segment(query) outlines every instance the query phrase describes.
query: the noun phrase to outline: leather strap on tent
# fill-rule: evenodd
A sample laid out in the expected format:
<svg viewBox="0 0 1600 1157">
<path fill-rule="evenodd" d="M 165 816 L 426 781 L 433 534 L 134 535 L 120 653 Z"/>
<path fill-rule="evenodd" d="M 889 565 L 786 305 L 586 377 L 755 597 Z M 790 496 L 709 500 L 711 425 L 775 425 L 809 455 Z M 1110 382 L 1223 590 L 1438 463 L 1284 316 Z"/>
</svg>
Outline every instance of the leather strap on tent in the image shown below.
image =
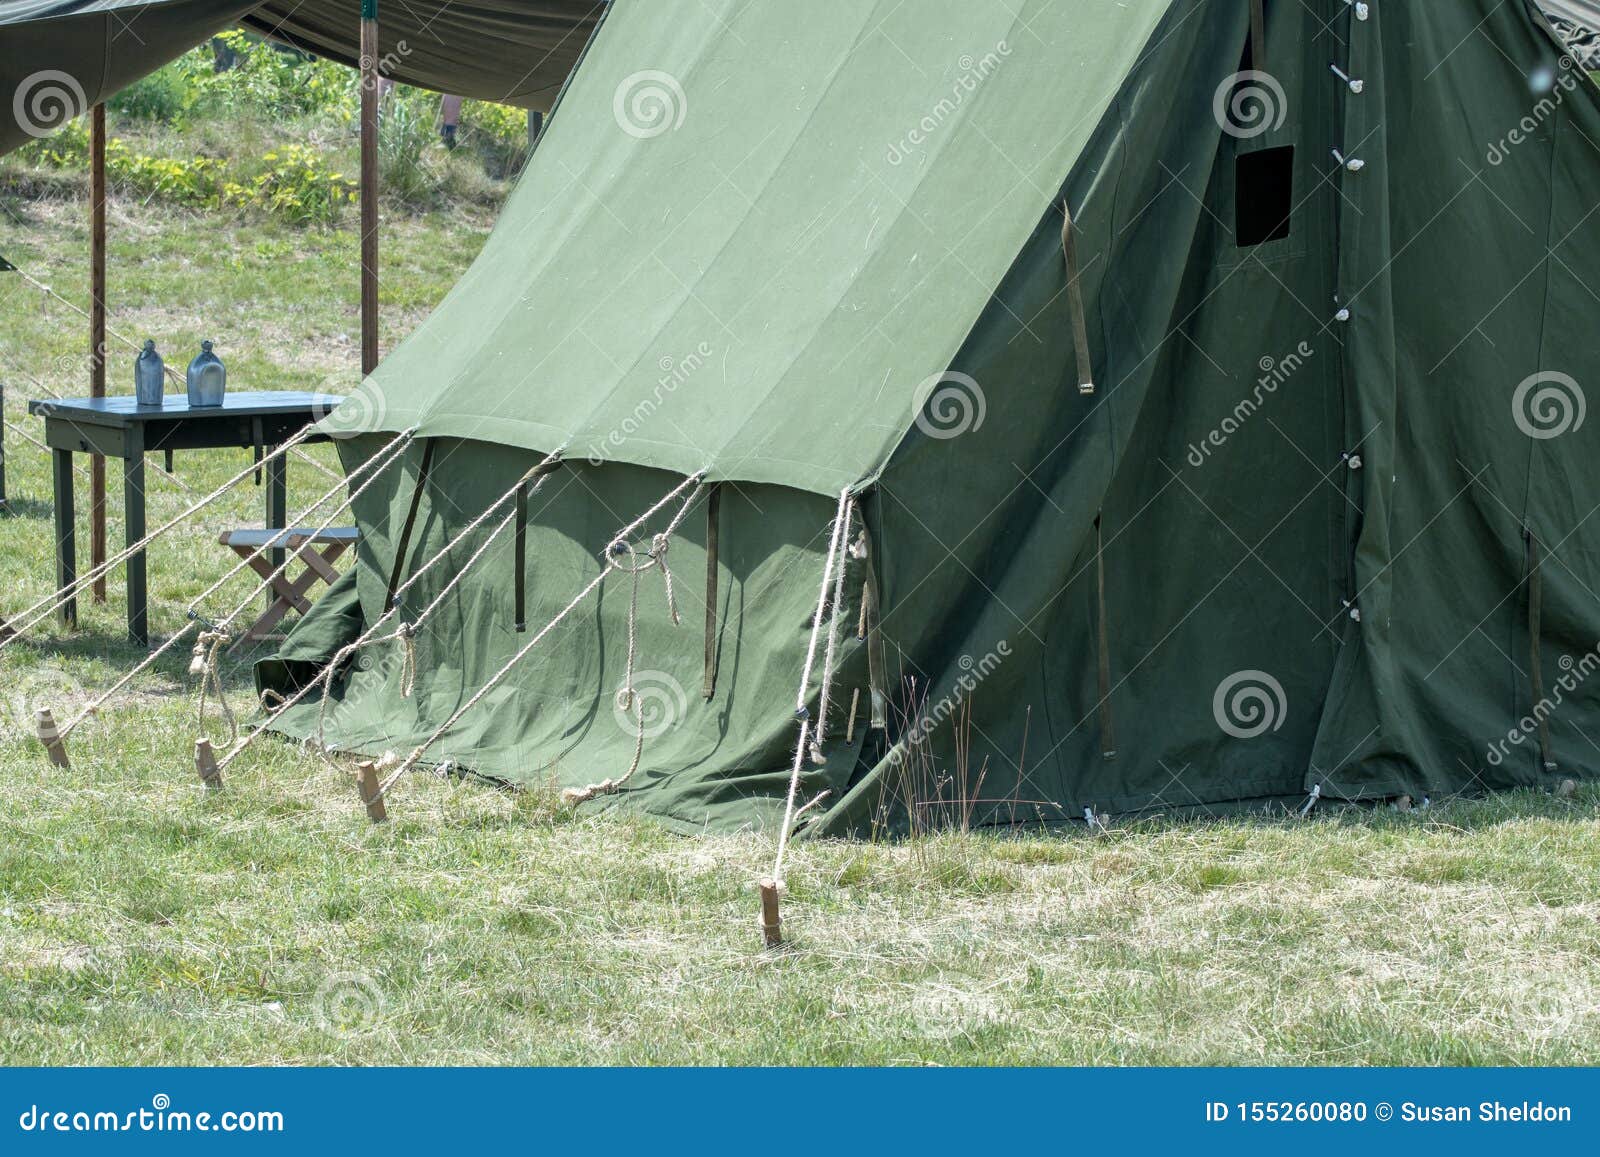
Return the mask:
<svg viewBox="0 0 1600 1157">
<path fill-rule="evenodd" d="M 867 644 L 869 676 L 870 727 L 881 730 L 887 729 L 887 698 L 885 690 L 885 667 L 880 624 L 880 594 L 869 529 L 863 517 L 861 529 L 862 559 L 865 576 L 862 598 L 861 632 Z"/>
<path fill-rule="evenodd" d="M 559 460 L 548 460 L 531 471 L 517 485 L 514 503 L 514 630 L 519 633 L 526 632 L 526 540 L 528 521 L 528 505 L 530 497 L 536 490 L 542 479 L 560 466 Z"/>
<path fill-rule="evenodd" d="M 1266 40 L 1265 33 L 1264 0 L 1250 0 L 1251 36 L 1251 69 L 1258 71 L 1266 71 Z"/>
<path fill-rule="evenodd" d="M 1111 698 L 1110 656 L 1103 543 L 1102 516 L 1095 518 L 1097 591 L 1098 692 L 1102 755 L 1106 759 L 1113 759 L 1118 755 Z"/>
<path fill-rule="evenodd" d="M 526 632 L 526 544 L 529 489 L 525 483 L 518 484 L 514 502 L 514 630 L 519 633 Z"/>
<path fill-rule="evenodd" d="M 708 701 L 714 697 L 718 668 L 718 582 L 721 484 L 713 483 L 707 487 L 707 503 L 706 548 L 707 560 L 705 606 L 704 671 L 703 698 Z"/>
<path fill-rule="evenodd" d="M 1540 758 L 1544 770 L 1553 771 L 1558 767 L 1551 754 L 1548 723 L 1548 710 L 1545 706 L 1540 649 L 1541 643 L 1542 589 L 1540 557 L 1538 540 L 1530 528 L 1524 528 L 1528 557 L 1528 628 L 1530 639 L 1530 680 L 1533 705 L 1532 714 L 1538 725 L 1538 742 Z"/>
<path fill-rule="evenodd" d="M 436 440 L 429 439 L 424 449 L 408 511 L 396 549 L 384 604 L 385 610 L 393 606 L 409 550 L 411 539 L 423 492 L 430 474 L 437 444 Z"/>
<path fill-rule="evenodd" d="M 1080 394 L 1090 395 L 1095 393 L 1082 289 L 1076 250 L 1072 217 L 1068 202 L 1063 198 L 1062 205 L 1063 215 L 1062 242 L 1067 282 L 1067 291 L 1077 363 Z"/>
</svg>

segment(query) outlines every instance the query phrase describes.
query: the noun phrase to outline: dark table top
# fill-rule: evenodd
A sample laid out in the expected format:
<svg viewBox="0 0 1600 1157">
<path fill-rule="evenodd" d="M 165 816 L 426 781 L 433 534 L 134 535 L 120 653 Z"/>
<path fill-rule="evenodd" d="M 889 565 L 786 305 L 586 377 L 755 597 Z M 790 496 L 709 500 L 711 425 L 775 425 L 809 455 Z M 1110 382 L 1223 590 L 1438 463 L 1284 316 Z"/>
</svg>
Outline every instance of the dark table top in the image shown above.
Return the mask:
<svg viewBox="0 0 1600 1157">
<path fill-rule="evenodd" d="M 298 391 L 227 392 L 220 407 L 190 407 L 185 394 L 170 394 L 161 407 L 141 407 L 131 395 L 96 398 L 30 400 L 28 413 L 50 419 L 61 419 L 88 425 L 123 427 L 179 419 L 193 422 L 209 418 L 228 418 L 303 415 L 312 420 L 323 418 L 344 400 L 342 396 Z"/>
</svg>

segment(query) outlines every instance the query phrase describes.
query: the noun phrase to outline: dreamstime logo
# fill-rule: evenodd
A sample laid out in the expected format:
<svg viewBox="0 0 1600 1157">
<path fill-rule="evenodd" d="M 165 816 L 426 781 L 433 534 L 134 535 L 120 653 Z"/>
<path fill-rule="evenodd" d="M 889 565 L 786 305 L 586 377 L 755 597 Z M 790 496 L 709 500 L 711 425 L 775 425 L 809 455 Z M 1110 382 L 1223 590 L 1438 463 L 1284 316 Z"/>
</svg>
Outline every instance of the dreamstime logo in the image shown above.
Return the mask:
<svg viewBox="0 0 1600 1157">
<path fill-rule="evenodd" d="M 1559 59 L 1559 71 L 1543 65 L 1535 69 L 1529 78 L 1530 89 L 1539 99 L 1530 111 L 1499 141 L 1490 143 L 1485 159 L 1492 166 L 1501 166 L 1515 148 L 1536 136 L 1540 128 L 1555 115 L 1565 102 L 1566 96 L 1576 90 L 1582 82 L 1580 73 L 1574 69 L 1574 61 L 1569 55 Z"/>
<path fill-rule="evenodd" d="M 961 72 L 947 96 L 942 97 L 899 141 L 892 143 L 885 158 L 891 166 L 898 166 L 932 137 L 935 132 L 959 110 L 976 91 L 979 85 L 997 70 L 1003 59 L 1009 57 L 1012 50 L 1004 39 L 991 51 L 978 60 L 969 54 L 961 56 L 957 62 Z"/>
<path fill-rule="evenodd" d="M 949 1040 L 1001 1022 L 1005 1016 L 1005 1006 L 994 981 L 984 982 L 972 977 L 945 977 L 919 987 L 909 1002 L 912 1017 L 922 1038 L 933 1040 Z"/>
<path fill-rule="evenodd" d="M 631 695 L 628 687 L 619 688 L 614 701 L 614 716 L 619 727 L 629 735 L 637 735 L 641 726 L 645 740 L 655 739 L 677 725 L 687 713 L 688 700 L 684 688 L 673 676 L 663 671 L 649 670 L 634 673 Z"/>
<path fill-rule="evenodd" d="M 640 429 L 663 404 L 665 400 L 702 368 L 713 353 L 713 347 L 702 340 L 688 355 L 675 359 L 669 355 L 660 357 L 658 364 L 661 373 L 650 396 L 641 398 L 626 417 L 602 438 L 590 443 L 588 458 L 591 465 L 598 466 L 608 459 L 605 450 L 619 448 Z"/>
<path fill-rule="evenodd" d="M 1218 725 L 1226 734 L 1239 739 L 1251 739 L 1281 728 L 1286 715 L 1287 703 L 1283 687 L 1275 677 L 1263 671 L 1251 669 L 1237 672 L 1229 676 L 1218 685 L 1213 698 L 1213 714 Z"/>
<path fill-rule="evenodd" d="M 975 378 L 952 370 L 927 378 L 917 389 L 914 402 L 915 424 L 929 437 L 942 440 L 955 438 L 967 432 L 981 428 L 986 416 L 986 397 Z"/>
<path fill-rule="evenodd" d="M 350 395 L 340 398 L 329 395 L 319 395 L 319 399 L 312 407 L 313 422 L 321 422 L 326 433 L 336 439 L 347 439 L 366 432 L 382 429 L 388 412 L 386 396 L 382 388 L 369 382 L 365 383 Z"/>
<path fill-rule="evenodd" d="M 1571 655 L 1563 654 L 1557 662 L 1563 674 L 1557 678 L 1551 694 L 1546 695 L 1533 705 L 1529 713 L 1507 732 L 1505 737 L 1491 742 L 1486 753 L 1487 762 L 1494 767 L 1501 766 L 1510 753 L 1510 748 L 1520 746 L 1538 733 L 1540 726 L 1562 706 L 1568 695 L 1575 693 L 1600 667 L 1600 644 L 1575 661 Z"/>
<path fill-rule="evenodd" d="M 646 70 L 631 74 L 618 85 L 613 97 L 613 113 L 617 124 L 629 135 L 639 139 L 650 139 L 679 128 L 684 121 L 687 109 L 687 99 L 679 81 L 669 73 L 655 70 Z"/>
<path fill-rule="evenodd" d="M 54 712 L 58 723 L 64 723 L 63 712 L 71 711 L 75 700 L 82 697 L 84 690 L 78 681 L 59 668 L 47 666 L 25 672 L 0 693 L 0 737 L 11 739 L 28 737 L 34 734 L 36 711 L 47 708 Z"/>
<path fill-rule="evenodd" d="M 318 989 L 314 998 L 314 1011 L 317 1023 L 327 1031 L 340 1035 L 353 1035 L 370 1031 L 381 1019 L 385 1004 L 383 993 L 373 978 L 363 973 L 341 972 L 329 976 Z"/>
<path fill-rule="evenodd" d="M 1256 70 L 1247 70 L 1232 75 L 1224 79 L 1215 92 L 1213 103 L 1214 118 L 1225 133 L 1240 139 L 1250 139 L 1282 127 L 1288 115 L 1287 97 L 1280 82 L 1271 74 Z"/>
<path fill-rule="evenodd" d="M 49 137 L 88 109 L 88 101 L 81 84 L 70 74 L 57 70 L 43 70 L 29 75 L 18 85 L 13 98 L 13 115 L 18 126 L 29 136 L 39 138 Z"/>
<path fill-rule="evenodd" d="M 891 763 L 898 765 L 942 723 L 953 716 L 961 706 L 977 689 L 1012 653 L 1009 641 L 1002 638 L 992 650 L 976 660 L 969 654 L 964 654 L 956 661 L 961 673 L 957 676 L 949 693 L 930 707 L 919 712 L 915 721 L 889 755 Z"/>
<path fill-rule="evenodd" d="M 1573 378 L 1561 372 L 1543 371 L 1527 377 L 1517 388 L 1512 399 L 1513 417 L 1519 429 L 1530 438 L 1548 440 L 1582 427 L 1586 414 L 1586 399 L 1583 390 Z"/>
<path fill-rule="evenodd" d="M 1188 449 L 1187 460 L 1192 467 L 1199 468 L 1209 458 L 1213 450 L 1222 448 L 1233 434 L 1237 433 L 1277 389 L 1302 368 L 1306 361 L 1314 356 L 1314 348 L 1303 340 L 1292 352 L 1278 359 L 1268 356 L 1262 357 L 1257 365 L 1262 372 L 1252 393 L 1239 401 L 1229 416 L 1197 443 L 1191 443 Z"/>
</svg>

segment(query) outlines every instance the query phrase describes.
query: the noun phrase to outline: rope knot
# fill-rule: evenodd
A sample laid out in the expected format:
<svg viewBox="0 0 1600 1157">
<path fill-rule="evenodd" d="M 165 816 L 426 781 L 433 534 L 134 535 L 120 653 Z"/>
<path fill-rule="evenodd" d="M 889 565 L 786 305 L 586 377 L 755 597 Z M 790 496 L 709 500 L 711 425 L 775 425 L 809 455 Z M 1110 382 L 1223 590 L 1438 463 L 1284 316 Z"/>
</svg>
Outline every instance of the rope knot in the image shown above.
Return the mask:
<svg viewBox="0 0 1600 1157">
<path fill-rule="evenodd" d="M 582 803 L 588 802 L 600 796 L 614 794 L 619 790 L 621 781 L 609 779 L 580 788 L 570 788 L 562 790 L 561 797 L 563 804 L 574 807 Z"/>
</svg>

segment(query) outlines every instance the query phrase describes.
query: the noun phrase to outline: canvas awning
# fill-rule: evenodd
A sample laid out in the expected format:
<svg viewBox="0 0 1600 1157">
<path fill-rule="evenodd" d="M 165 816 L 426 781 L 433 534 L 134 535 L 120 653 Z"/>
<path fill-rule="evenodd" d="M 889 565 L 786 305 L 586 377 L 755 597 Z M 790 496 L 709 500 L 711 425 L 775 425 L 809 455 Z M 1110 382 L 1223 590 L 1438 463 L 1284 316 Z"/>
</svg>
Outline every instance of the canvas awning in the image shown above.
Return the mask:
<svg viewBox="0 0 1600 1157">
<path fill-rule="evenodd" d="M 0 0 L 0 90 L 6 97 L 0 119 L 0 153 L 6 152 L 141 78 L 217 32 L 236 25 L 354 67 L 359 55 L 360 0 L 118 0 Z M 607 0 L 413 0 L 380 2 L 380 61 L 384 74 L 404 83 L 546 111 L 583 50 Z"/>
</svg>

